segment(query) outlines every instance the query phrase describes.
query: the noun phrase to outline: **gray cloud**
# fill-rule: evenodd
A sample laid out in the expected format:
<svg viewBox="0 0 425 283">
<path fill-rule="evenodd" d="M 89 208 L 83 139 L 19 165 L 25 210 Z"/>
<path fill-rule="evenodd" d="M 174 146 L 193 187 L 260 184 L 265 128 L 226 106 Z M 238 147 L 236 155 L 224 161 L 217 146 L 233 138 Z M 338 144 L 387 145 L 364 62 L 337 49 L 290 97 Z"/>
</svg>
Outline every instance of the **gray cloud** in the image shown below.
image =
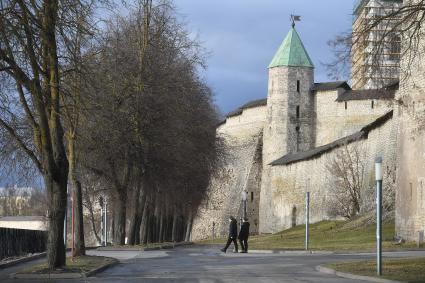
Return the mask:
<svg viewBox="0 0 425 283">
<path fill-rule="evenodd" d="M 212 87 L 216 96 L 216 101 L 222 112 L 226 113 L 249 100 L 267 96 L 267 66 L 290 28 L 289 16 L 294 13 L 302 16 L 302 22 L 297 24 L 297 29 L 316 67 L 316 81 L 322 81 L 327 80 L 325 71 L 320 63 L 331 59 L 331 53 L 326 43 L 337 34 L 349 30 L 351 26 L 353 0 L 264 0 L 260 1 L 248 0 L 176 0 L 175 3 L 180 14 L 186 18 L 190 29 L 198 33 L 205 46 L 212 54 L 208 61 L 209 68 L 205 73 L 205 78 Z"/>
</svg>

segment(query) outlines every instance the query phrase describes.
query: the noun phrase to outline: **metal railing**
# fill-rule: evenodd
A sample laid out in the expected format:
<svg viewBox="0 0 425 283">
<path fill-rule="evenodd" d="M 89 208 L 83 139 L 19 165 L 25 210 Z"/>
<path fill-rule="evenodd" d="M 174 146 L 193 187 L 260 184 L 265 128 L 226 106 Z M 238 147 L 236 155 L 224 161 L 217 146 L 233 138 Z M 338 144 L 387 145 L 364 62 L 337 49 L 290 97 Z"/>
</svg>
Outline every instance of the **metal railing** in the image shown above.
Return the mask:
<svg viewBox="0 0 425 283">
<path fill-rule="evenodd" d="M 38 253 L 46 251 L 47 235 L 47 231 L 26 230 L 22 229 L 0 228 L 0 260 L 6 258 L 20 256 L 33 253 Z"/>
</svg>

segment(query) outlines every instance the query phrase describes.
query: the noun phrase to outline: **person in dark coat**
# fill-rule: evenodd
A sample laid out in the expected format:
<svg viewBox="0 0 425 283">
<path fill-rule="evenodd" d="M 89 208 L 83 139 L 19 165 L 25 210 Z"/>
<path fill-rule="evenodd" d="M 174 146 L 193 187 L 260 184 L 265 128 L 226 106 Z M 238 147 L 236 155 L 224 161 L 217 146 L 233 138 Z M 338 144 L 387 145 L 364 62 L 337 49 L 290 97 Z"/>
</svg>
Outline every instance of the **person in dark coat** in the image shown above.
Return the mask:
<svg viewBox="0 0 425 283">
<path fill-rule="evenodd" d="M 248 243 L 249 231 L 250 223 L 249 223 L 247 218 L 244 218 L 243 221 L 240 232 L 238 237 L 241 247 L 242 250 L 241 253 L 247 253 L 248 251 Z"/>
<path fill-rule="evenodd" d="M 229 234 L 228 239 L 226 245 L 221 251 L 225 253 L 232 242 L 233 242 L 235 249 L 236 254 L 238 252 L 238 248 L 237 241 L 236 239 L 238 234 L 237 231 L 237 220 L 232 216 L 230 216 L 229 219 Z"/>
</svg>

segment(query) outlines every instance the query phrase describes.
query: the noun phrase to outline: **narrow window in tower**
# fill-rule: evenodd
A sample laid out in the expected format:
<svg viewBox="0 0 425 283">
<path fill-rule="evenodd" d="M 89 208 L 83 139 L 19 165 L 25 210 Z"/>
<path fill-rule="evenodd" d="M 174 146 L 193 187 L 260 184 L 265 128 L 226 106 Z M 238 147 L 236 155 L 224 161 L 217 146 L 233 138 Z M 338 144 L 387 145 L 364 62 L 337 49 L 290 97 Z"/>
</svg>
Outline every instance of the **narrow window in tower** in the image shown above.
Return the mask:
<svg viewBox="0 0 425 283">
<path fill-rule="evenodd" d="M 300 135 L 300 127 L 297 126 L 295 129 L 296 129 L 296 149 L 297 153 L 299 151 Z"/>
<path fill-rule="evenodd" d="M 297 91 L 299 94 L 300 90 L 300 80 L 297 80 Z"/>
<path fill-rule="evenodd" d="M 254 192 L 251 192 L 251 202 L 253 202 L 254 198 Z"/>
<path fill-rule="evenodd" d="M 348 106 L 346 101 L 345 104 L 345 110 L 347 110 L 347 106 Z"/>
<path fill-rule="evenodd" d="M 300 106 L 296 106 L 296 118 L 299 118 L 300 116 Z"/>
<path fill-rule="evenodd" d="M 371 108 L 374 109 L 374 101 L 372 99 L 371 104 Z"/>
</svg>

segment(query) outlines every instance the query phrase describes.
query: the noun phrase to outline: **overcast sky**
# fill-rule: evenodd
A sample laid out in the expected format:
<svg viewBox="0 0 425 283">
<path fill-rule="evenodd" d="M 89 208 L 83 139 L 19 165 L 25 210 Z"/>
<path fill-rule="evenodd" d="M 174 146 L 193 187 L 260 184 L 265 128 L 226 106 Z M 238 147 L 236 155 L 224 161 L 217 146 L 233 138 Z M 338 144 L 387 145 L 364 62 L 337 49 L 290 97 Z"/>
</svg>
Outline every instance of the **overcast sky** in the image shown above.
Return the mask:
<svg viewBox="0 0 425 283">
<path fill-rule="evenodd" d="M 227 113 L 250 100 L 267 97 L 267 67 L 290 28 L 289 18 L 291 14 L 302 15 L 302 21 L 298 23 L 296 28 L 315 66 L 315 82 L 327 81 L 326 72 L 320 62 L 328 62 L 332 55 L 326 43 L 339 33 L 348 31 L 351 27 L 354 0 L 206 0 L 175 0 L 179 13 L 185 16 L 191 31 L 198 34 L 204 45 L 211 53 L 208 62 L 208 68 L 204 75 L 209 85 L 214 90 L 216 102 L 223 114 Z"/>
</svg>

